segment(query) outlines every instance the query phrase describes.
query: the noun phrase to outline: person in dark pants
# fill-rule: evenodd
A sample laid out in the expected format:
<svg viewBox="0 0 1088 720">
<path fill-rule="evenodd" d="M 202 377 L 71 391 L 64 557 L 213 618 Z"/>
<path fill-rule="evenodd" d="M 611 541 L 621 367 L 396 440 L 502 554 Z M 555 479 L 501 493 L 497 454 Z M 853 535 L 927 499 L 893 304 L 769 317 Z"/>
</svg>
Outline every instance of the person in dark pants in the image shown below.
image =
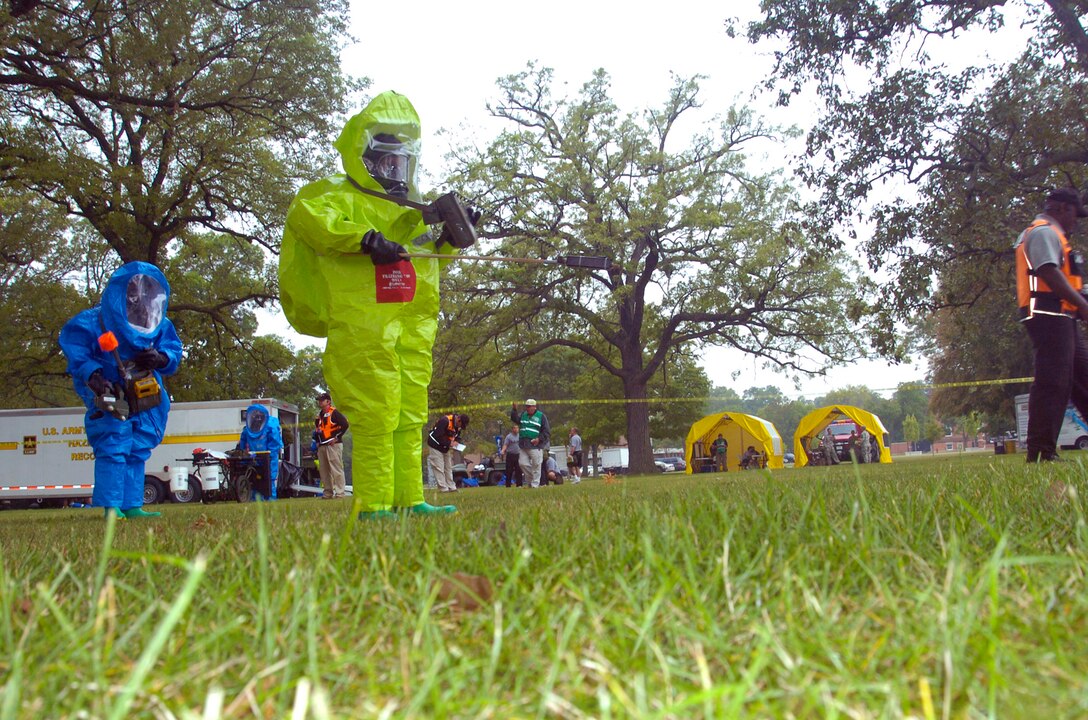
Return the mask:
<svg viewBox="0 0 1088 720">
<path fill-rule="evenodd" d="M 1048 193 L 1043 211 L 1019 237 L 1015 245 L 1018 302 L 1021 321 L 1025 327 L 1034 350 L 1034 379 L 1030 390 L 1027 441 L 1027 463 L 1057 460 L 1057 441 L 1070 399 L 1083 415 L 1088 411 L 1088 350 L 1077 319 L 1088 320 L 1088 301 L 1081 295 L 1083 266 L 1083 257 L 1071 248 L 1068 237 L 1075 229 L 1079 218 L 1088 216 L 1079 193 L 1074 188 L 1060 188 Z"/>
<path fill-rule="evenodd" d="M 516 481 L 517 487 L 522 487 L 524 481 L 522 472 L 519 461 L 519 427 L 516 423 L 512 425 L 510 432 L 504 437 L 503 449 L 503 453 L 505 461 L 506 487 L 513 487 Z"/>
</svg>

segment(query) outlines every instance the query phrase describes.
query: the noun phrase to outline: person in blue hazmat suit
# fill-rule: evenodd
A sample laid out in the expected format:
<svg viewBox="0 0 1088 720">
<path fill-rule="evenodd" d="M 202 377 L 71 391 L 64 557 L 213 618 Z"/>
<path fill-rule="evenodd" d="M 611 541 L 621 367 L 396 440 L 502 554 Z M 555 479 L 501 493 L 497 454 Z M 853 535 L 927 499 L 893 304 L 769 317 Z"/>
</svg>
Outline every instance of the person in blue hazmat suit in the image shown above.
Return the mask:
<svg viewBox="0 0 1088 720">
<path fill-rule="evenodd" d="M 388 517 L 399 511 L 413 514 L 454 513 L 454 506 L 433 506 L 425 502 L 422 485 L 422 437 L 428 414 L 427 391 L 432 371 L 432 349 L 438 326 L 440 261 L 432 258 L 403 258 L 407 245 L 415 252 L 451 254 L 464 245 L 445 226 L 437 239 L 429 232 L 420 212 L 368 194 L 368 190 L 421 202 L 416 176 L 421 132 L 418 115 L 407 98 L 392 91 L 378 94 L 361 112 L 351 117 L 335 143 L 345 172 L 303 186 L 288 208 L 279 266 L 280 297 L 285 314 L 294 328 L 303 334 L 328 338 L 323 358 L 323 374 L 344 415 L 351 421 L 354 438 L 352 454 L 354 508 L 361 518 Z M 480 213 L 465 209 L 474 225 Z"/>
<path fill-rule="evenodd" d="M 58 341 L 68 361 L 67 369 L 76 391 L 86 406 L 85 431 L 95 456 L 92 506 L 105 508 L 106 513 L 128 518 L 156 516 L 161 513 L 143 511 L 145 463 L 164 436 L 171 401 L 162 380 L 176 371 L 182 358 L 182 344 L 167 314 L 170 287 L 163 273 L 154 265 L 140 261 L 123 264 L 109 279 L 99 304 L 74 316 L 62 329 Z"/>
<path fill-rule="evenodd" d="M 270 489 L 267 496 L 255 489 L 253 492 L 274 500 L 277 496 L 276 484 L 278 480 L 279 458 L 284 445 L 279 420 L 271 416 L 266 407 L 255 403 L 247 407 L 245 426 L 241 432 L 237 448 L 244 451 L 257 453 L 257 463 L 268 471 L 262 473 L 268 481 Z"/>
</svg>

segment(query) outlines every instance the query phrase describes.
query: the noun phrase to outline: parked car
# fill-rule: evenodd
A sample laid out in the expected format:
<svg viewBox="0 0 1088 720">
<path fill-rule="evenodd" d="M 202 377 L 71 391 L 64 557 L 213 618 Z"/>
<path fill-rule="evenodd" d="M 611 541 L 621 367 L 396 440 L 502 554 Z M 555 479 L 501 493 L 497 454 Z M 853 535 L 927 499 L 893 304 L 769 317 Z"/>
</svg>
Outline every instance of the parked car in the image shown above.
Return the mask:
<svg viewBox="0 0 1088 720">
<path fill-rule="evenodd" d="M 785 452 L 783 455 L 783 463 L 793 464 L 795 461 L 795 455 L 791 452 Z"/>
<path fill-rule="evenodd" d="M 655 460 L 655 466 L 659 472 L 669 472 L 673 471 L 673 467 L 669 464 L 661 460 Z"/>
<path fill-rule="evenodd" d="M 659 461 L 670 465 L 673 471 L 682 472 L 686 470 L 686 463 L 683 458 L 677 457 L 666 457 L 662 458 L 659 458 Z"/>
</svg>

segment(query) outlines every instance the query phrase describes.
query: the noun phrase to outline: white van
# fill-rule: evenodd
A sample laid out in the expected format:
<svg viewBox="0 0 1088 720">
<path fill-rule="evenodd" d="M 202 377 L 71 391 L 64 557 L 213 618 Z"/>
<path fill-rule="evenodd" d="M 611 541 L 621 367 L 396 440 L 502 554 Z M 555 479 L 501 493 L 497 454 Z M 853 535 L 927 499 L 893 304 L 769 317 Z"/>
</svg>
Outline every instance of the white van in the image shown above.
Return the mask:
<svg viewBox="0 0 1088 720">
<path fill-rule="evenodd" d="M 1065 418 L 1059 435 L 1057 444 L 1060 449 L 1088 449 L 1088 423 L 1071 403 L 1066 409 Z M 1021 450 L 1026 448 L 1028 417 L 1028 394 L 1023 394 L 1015 397 L 1016 416 L 1018 437 L 1017 445 Z"/>
</svg>

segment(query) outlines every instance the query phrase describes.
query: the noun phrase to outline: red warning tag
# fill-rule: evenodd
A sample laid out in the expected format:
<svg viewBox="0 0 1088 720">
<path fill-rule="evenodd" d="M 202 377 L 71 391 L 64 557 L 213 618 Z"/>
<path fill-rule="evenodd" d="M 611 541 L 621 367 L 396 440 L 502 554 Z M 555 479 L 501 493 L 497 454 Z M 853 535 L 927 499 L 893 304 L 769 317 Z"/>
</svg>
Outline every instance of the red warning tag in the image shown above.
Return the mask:
<svg viewBox="0 0 1088 720">
<path fill-rule="evenodd" d="M 381 303 L 409 302 L 413 300 L 416 288 L 416 273 L 410 261 L 402 260 L 396 263 L 385 265 L 375 265 L 376 279 L 376 302 Z"/>
</svg>

